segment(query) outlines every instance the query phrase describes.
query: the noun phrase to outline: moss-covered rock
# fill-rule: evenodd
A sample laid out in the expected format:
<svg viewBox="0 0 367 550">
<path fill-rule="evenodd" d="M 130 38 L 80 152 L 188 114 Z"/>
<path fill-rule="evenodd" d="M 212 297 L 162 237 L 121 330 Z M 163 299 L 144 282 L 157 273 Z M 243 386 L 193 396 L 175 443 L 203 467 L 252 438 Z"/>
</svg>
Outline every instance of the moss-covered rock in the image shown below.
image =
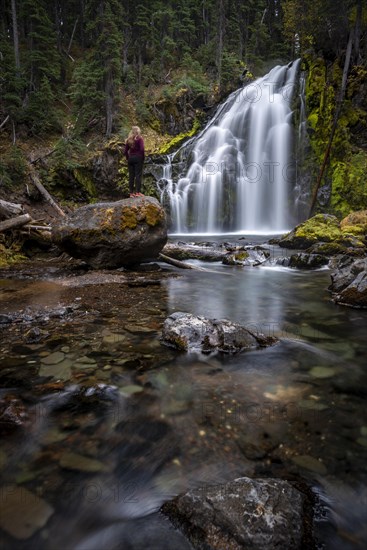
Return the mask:
<svg viewBox="0 0 367 550">
<path fill-rule="evenodd" d="M 347 232 L 356 236 L 359 237 L 367 234 L 367 210 L 353 212 L 347 216 L 340 222 L 340 226 L 343 232 Z"/>
<path fill-rule="evenodd" d="M 364 149 L 365 137 L 361 139 L 360 136 L 366 136 L 367 120 L 367 113 L 365 107 L 365 102 L 355 99 L 364 85 L 365 73 L 354 66 L 351 70 L 346 96 L 343 102 L 343 107 L 339 118 L 323 180 L 323 188 L 319 194 L 320 206 L 329 208 L 331 212 L 341 217 L 346 215 L 352 211 L 367 207 L 366 175 L 367 171 L 367 154 Z M 311 175 L 312 180 L 316 182 L 328 145 L 333 125 L 337 103 L 337 99 L 342 80 L 342 59 L 337 59 L 331 63 L 322 58 L 307 54 L 304 58 L 304 67 L 307 71 L 306 94 L 306 104 L 308 116 L 308 135 L 310 146 L 305 162 L 307 170 Z M 355 128 L 359 128 L 356 135 Z"/>
<path fill-rule="evenodd" d="M 144 260 L 156 258 L 167 241 L 167 226 L 164 210 L 156 199 L 148 197 L 122 200 L 112 203 L 101 203 L 85 206 L 76 210 L 70 215 L 58 221 L 52 230 L 52 239 L 54 243 L 74 257 L 82 259 L 95 268 L 115 268 L 137 264 Z"/>
<path fill-rule="evenodd" d="M 294 249 L 306 249 L 318 242 L 330 242 L 337 241 L 341 236 L 341 231 L 338 219 L 334 216 L 326 214 L 318 214 L 313 217 L 300 224 L 278 242 L 280 247 Z"/>
<path fill-rule="evenodd" d="M 327 249 L 329 249 L 329 253 L 341 253 L 348 248 L 365 248 L 365 243 L 353 233 L 348 231 L 347 225 L 342 229 L 338 219 L 334 216 L 327 214 L 318 214 L 300 224 L 294 229 L 279 241 L 279 246 L 284 248 L 305 250 L 317 244 L 333 243 L 331 248 L 326 246 L 324 251 L 313 248 L 308 252 L 324 254 L 328 254 Z"/>
</svg>

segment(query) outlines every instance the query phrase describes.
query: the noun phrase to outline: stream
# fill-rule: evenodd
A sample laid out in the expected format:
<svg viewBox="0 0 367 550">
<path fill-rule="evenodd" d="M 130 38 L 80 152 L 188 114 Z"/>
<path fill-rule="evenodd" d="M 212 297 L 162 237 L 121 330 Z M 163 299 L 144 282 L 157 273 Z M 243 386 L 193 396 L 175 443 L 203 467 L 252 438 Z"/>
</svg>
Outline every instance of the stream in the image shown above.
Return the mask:
<svg viewBox="0 0 367 550">
<path fill-rule="evenodd" d="M 0 547 L 4 549 L 39 550 L 188 549 L 192 547 L 158 510 L 164 502 L 190 488 L 221 484 L 240 476 L 280 478 L 306 482 L 316 497 L 314 531 L 317 549 L 363 549 L 367 539 L 367 410 L 365 404 L 367 389 L 367 311 L 334 305 L 327 290 L 330 280 L 330 270 L 302 271 L 274 266 L 242 267 L 192 261 L 208 271 L 180 270 L 163 264 L 147 265 L 144 271 L 89 271 L 78 265 L 35 260 L 16 269 L 0 271 L 1 340 L 0 403 L 6 403 L 1 422 L 0 471 L 1 476 L 0 499 L 12 509 L 0 521 Z M 176 311 L 239 322 L 254 331 L 281 339 L 274 347 L 234 355 L 182 353 L 162 345 L 160 335 L 165 317 Z M 273 256 L 281 254 L 276 246 L 271 248 Z"/>
</svg>

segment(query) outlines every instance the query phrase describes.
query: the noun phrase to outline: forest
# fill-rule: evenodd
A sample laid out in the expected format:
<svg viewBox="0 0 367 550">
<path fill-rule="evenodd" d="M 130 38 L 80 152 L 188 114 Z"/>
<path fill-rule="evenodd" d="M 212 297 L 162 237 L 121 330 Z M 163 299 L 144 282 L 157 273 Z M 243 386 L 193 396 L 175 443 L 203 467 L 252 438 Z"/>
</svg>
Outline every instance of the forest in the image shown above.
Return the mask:
<svg viewBox="0 0 367 550">
<path fill-rule="evenodd" d="M 365 85 L 367 49 L 365 8 L 362 1 L 280 0 L 169 0 L 165 1 L 91 0 L 1 0 L 0 47 L 1 78 L 0 97 L 1 187 L 14 185 L 26 178 L 28 157 L 36 142 L 46 142 L 57 149 L 46 171 L 84 166 L 85 145 L 98 147 L 115 135 L 124 139 L 131 124 L 138 122 L 149 133 L 148 150 L 155 152 L 174 135 L 198 130 L 209 108 L 216 105 L 241 84 L 241 75 L 245 73 L 248 81 L 263 74 L 274 65 L 302 57 L 306 69 L 320 57 L 327 71 L 326 83 L 334 92 L 328 111 L 335 111 L 342 86 L 342 74 L 349 38 L 352 42 L 347 98 L 356 98 L 354 117 L 359 120 L 358 131 L 363 134 L 365 122 Z M 330 127 L 322 128 L 322 141 L 326 148 Z M 310 112 L 317 98 L 309 97 Z M 310 82 L 310 88 L 317 86 L 317 79 Z"/>
</svg>

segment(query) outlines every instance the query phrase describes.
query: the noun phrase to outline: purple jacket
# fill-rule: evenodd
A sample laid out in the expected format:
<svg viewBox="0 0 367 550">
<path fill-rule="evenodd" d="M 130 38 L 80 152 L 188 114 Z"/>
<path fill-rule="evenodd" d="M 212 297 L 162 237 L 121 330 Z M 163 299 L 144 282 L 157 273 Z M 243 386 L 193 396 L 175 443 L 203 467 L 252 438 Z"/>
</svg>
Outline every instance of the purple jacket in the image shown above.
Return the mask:
<svg viewBox="0 0 367 550">
<path fill-rule="evenodd" d="M 125 145 L 125 149 L 124 153 L 127 160 L 131 157 L 141 157 L 144 161 L 145 153 L 144 146 L 144 142 L 142 137 L 137 137 L 139 138 L 135 138 L 133 146 L 130 146 L 127 142 Z"/>
</svg>

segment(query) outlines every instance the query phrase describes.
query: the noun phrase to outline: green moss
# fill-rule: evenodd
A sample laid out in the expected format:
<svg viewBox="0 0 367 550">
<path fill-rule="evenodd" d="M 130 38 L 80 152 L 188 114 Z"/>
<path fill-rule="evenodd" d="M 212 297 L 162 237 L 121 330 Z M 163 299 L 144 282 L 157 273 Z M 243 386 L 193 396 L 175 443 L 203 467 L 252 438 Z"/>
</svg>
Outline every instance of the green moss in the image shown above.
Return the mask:
<svg viewBox="0 0 367 550">
<path fill-rule="evenodd" d="M 97 193 L 95 185 L 90 173 L 87 169 L 83 168 L 75 168 L 73 171 L 73 175 L 75 179 L 87 192 L 90 197 L 95 198 L 97 197 Z"/>
<path fill-rule="evenodd" d="M 329 210 L 339 217 L 343 217 L 352 211 L 367 207 L 367 186 L 366 182 L 367 164 L 367 153 L 352 146 L 352 129 L 357 124 L 367 126 L 367 113 L 362 108 L 353 106 L 351 98 L 363 81 L 364 71 L 353 68 L 351 75 L 352 79 L 348 84 L 347 95 L 344 101 L 333 140 L 330 154 L 322 183 L 330 185 L 331 191 Z M 306 102 L 308 114 L 309 138 L 311 149 L 307 163 L 307 169 L 312 175 L 312 182 L 316 182 L 325 155 L 332 129 L 336 106 L 336 100 L 341 86 L 342 76 L 342 68 L 341 61 L 337 60 L 331 65 L 327 65 L 325 60 L 307 55 L 304 60 L 308 71 L 306 87 Z"/>
<path fill-rule="evenodd" d="M 353 211 L 367 208 L 367 152 L 363 151 L 359 151 L 358 153 L 353 155 L 345 162 L 339 162 L 335 165 L 332 176 L 332 189 L 331 204 L 336 213 L 342 217 L 344 217 Z"/>
<path fill-rule="evenodd" d="M 1 268 L 10 266 L 23 261 L 27 260 L 27 258 L 19 252 L 19 245 L 7 247 L 3 244 L 0 243 L 0 266 Z"/>
<path fill-rule="evenodd" d="M 185 133 L 181 133 L 176 136 L 166 144 L 159 150 L 159 154 L 166 154 L 170 152 L 182 144 L 183 141 L 193 136 L 197 133 L 200 128 L 200 121 L 196 118 L 190 131 Z"/>
<path fill-rule="evenodd" d="M 155 226 L 162 222 L 164 218 L 164 215 L 162 210 L 153 204 L 147 204 L 144 209 L 145 213 L 145 217 L 146 223 L 150 226 Z"/>
<path fill-rule="evenodd" d="M 337 217 L 318 214 L 298 226 L 295 230 L 295 237 L 306 238 L 311 240 L 328 242 L 337 240 L 342 235 Z"/>
<path fill-rule="evenodd" d="M 137 209 L 133 207 L 123 207 L 120 222 L 120 228 L 123 230 L 127 229 L 125 228 L 131 229 L 135 229 L 138 224 L 137 213 Z"/>
<path fill-rule="evenodd" d="M 234 256 L 237 261 L 242 261 L 246 260 L 249 256 L 249 253 L 246 251 L 242 251 L 240 252 L 236 252 Z"/>
</svg>

